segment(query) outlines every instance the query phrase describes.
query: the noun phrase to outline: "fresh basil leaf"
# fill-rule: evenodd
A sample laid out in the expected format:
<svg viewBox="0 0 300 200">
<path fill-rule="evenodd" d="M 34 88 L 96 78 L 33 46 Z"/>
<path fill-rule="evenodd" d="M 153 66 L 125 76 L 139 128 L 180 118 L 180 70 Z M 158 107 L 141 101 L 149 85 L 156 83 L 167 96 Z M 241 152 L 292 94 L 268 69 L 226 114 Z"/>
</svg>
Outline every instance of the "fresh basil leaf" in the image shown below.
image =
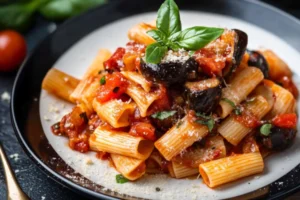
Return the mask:
<svg viewBox="0 0 300 200">
<path fill-rule="evenodd" d="M 271 132 L 272 124 L 265 124 L 263 125 L 262 125 L 260 129 L 260 133 L 265 136 L 269 136 L 269 135 Z"/>
<path fill-rule="evenodd" d="M 13 29 L 19 31 L 26 31 L 29 27 L 30 26 L 33 19 L 33 15 L 37 9 L 47 1 L 48 0 L 32 0 L 30 1 L 26 1 L 18 3 L 11 4 L 6 6 L 1 6 L 0 9 L 0 30 L 5 29 Z"/>
<path fill-rule="evenodd" d="M 152 37 L 152 38 L 158 42 L 165 43 L 167 38 L 164 32 L 161 31 L 157 29 L 155 30 L 153 30 L 147 31 L 147 34 Z"/>
<path fill-rule="evenodd" d="M 211 116 L 207 116 L 203 114 L 199 113 L 196 113 L 196 116 L 199 117 L 206 119 L 211 119 Z"/>
<path fill-rule="evenodd" d="M 170 37 L 171 40 L 174 41 L 181 47 L 188 50 L 197 50 L 205 46 L 214 40 L 221 36 L 221 35 L 224 31 L 224 29 L 220 28 L 208 27 L 196 26 L 184 30 L 179 33 L 181 34 L 176 33 L 175 35 Z"/>
<path fill-rule="evenodd" d="M 122 184 L 128 182 L 129 180 L 122 175 L 121 174 L 117 174 L 119 175 L 116 175 L 116 182 L 120 184 Z"/>
<path fill-rule="evenodd" d="M 239 107 L 237 107 L 234 109 L 234 113 L 237 115 L 241 115 L 242 113 L 242 112 Z"/>
<path fill-rule="evenodd" d="M 203 125 L 207 126 L 207 127 L 210 133 L 213 129 L 215 124 L 215 123 L 213 118 L 211 118 L 207 120 L 196 120 L 195 122 L 200 124 Z"/>
<path fill-rule="evenodd" d="M 214 119 L 210 119 L 207 121 L 207 126 L 210 133 L 214 127 L 215 123 Z"/>
<path fill-rule="evenodd" d="M 236 107 L 235 103 L 230 100 L 231 99 L 226 98 L 222 98 L 221 100 L 227 102 L 229 104 L 235 109 Z"/>
<path fill-rule="evenodd" d="M 52 20 L 63 20 L 68 18 L 79 14 L 93 7 L 106 3 L 106 0 L 83 0 L 85 1 L 79 0 L 51 0 L 46 4 L 39 10 L 42 15 L 46 18 Z"/>
<path fill-rule="evenodd" d="M 165 0 L 165 2 L 163 3 L 158 11 L 158 14 L 156 24 L 158 29 L 165 33 L 166 36 L 169 36 L 177 32 L 181 31 L 181 23 L 179 11 L 178 7 L 174 1 L 172 0 Z"/>
<path fill-rule="evenodd" d="M 151 63 L 156 64 L 160 62 L 161 60 L 165 55 L 168 49 L 166 46 L 162 46 L 162 45 L 158 43 L 154 43 L 149 45 L 148 45 L 146 49 L 146 61 L 147 63 Z"/>
<path fill-rule="evenodd" d="M 100 80 L 100 85 L 105 85 L 106 83 L 106 76 L 102 76 L 102 78 Z"/>
<path fill-rule="evenodd" d="M 158 112 L 151 115 L 151 117 L 156 119 L 163 120 L 168 118 L 169 117 L 174 115 L 177 111 L 160 111 L 162 112 Z"/>
</svg>

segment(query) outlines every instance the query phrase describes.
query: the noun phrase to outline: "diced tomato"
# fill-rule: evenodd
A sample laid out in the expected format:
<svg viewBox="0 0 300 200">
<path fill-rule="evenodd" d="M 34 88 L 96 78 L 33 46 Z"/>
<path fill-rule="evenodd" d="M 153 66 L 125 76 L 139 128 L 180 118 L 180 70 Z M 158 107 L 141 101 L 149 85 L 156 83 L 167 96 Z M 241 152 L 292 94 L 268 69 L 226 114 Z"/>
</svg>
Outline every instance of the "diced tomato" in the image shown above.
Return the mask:
<svg viewBox="0 0 300 200">
<path fill-rule="evenodd" d="M 81 141 L 77 143 L 74 145 L 74 150 L 78 151 L 82 153 L 84 153 L 88 151 L 89 151 L 89 145 L 88 141 Z"/>
<path fill-rule="evenodd" d="M 170 108 L 170 103 L 169 98 L 168 96 L 166 87 L 161 84 L 160 83 L 159 90 L 159 98 L 155 101 L 153 103 L 150 107 L 148 112 L 150 113 L 148 114 L 153 114 L 153 113 L 165 110 L 169 110 Z"/>
<path fill-rule="evenodd" d="M 129 83 L 128 82 L 126 78 L 119 72 L 114 72 L 114 73 L 106 75 L 106 83 L 103 85 L 101 85 L 97 92 L 97 97 L 96 97 L 99 102 L 102 103 L 109 101 L 109 100 L 119 98 L 127 89 Z"/>
<path fill-rule="evenodd" d="M 110 69 L 110 70 L 114 69 L 118 69 L 120 67 L 118 63 L 118 62 L 122 62 L 122 59 L 125 53 L 125 48 L 119 47 L 115 52 L 108 60 L 104 62 L 104 65 L 105 69 Z"/>
<path fill-rule="evenodd" d="M 216 58 L 212 57 L 214 58 L 200 57 L 196 57 L 196 60 L 201 68 L 204 72 L 206 74 L 210 76 L 218 75 L 222 75 L 222 70 L 225 66 L 225 62 L 216 62 Z"/>
<path fill-rule="evenodd" d="M 297 118 L 296 114 L 292 113 L 288 114 L 283 114 L 275 116 L 272 121 L 273 123 L 273 125 L 283 128 L 295 128 L 297 123 Z"/>
<path fill-rule="evenodd" d="M 101 151 L 98 151 L 96 155 L 97 158 L 103 160 L 107 160 L 109 157 L 109 153 Z"/>
<path fill-rule="evenodd" d="M 279 82 L 282 86 L 283 87 L 291 92 L 296 99 L 298 98 L 299 93 L 297 88 L 292 80 L 292 79 L 287 76 L 285 76 L 281 77 L 278 81 L 278 84 Z"/>
<path fill-rule="evenodd" d="M 130 135 L 143 137 L 145 139 L 154 141 L 156 138 L 155 133 L 155 129 L 150 123 L 142 122 L 137 122 L 132 125 L 130 130 L 129 133 Z"/>
</svg>

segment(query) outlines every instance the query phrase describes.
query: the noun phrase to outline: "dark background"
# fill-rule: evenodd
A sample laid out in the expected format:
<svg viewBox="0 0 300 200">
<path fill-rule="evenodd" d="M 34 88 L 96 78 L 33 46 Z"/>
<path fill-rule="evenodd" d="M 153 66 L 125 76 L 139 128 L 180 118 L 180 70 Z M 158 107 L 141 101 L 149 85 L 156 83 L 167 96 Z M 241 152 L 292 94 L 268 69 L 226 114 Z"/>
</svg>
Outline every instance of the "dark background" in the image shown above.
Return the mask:
<svg viewBox="0 0 300 200">
<path fill-rule="evenodd" d="M 86 199 L 74 193 L 68 189 L 60 185 L 48 177 L 38 169 L 38 168 L 27 156 L 23 151 L 16 138 L 10 122 L 9 105 L 9 101 L 0 101 L 0 138 L 13 169 L 21 186 L 31 199 L 36 200 L 45 200 L 49 199 L 62 200 L 69 200 Z M 59 25 L 52 22 L 46 21 L 38 15 L 36 21 L 31 29 L 25 35 L 28 45 L 28 51 L 30 52 L 37 44 L 40 41 L 48 34 L 54 30 Z M 264 0 L 264 1 L 277 7 L 291 14 L 300 19 L 300 1 L 296 0 Z M 280 190 L 285 190 L 294 185 L 300 185 L 300 177 L 295 176 L 297 171 L 289 173 L 290 180 L 287 180 L 288 184 L 284 182 L 286 180 L 280 180 L 271 185 L 271 190 L 270 195 L 279 191 Z M 10 94 L 16 72 L 11 73 L 0 73 L 0 95 L 6 91 Z M 5 180 L 2 166 L 0 164 L 0 200 L 6 199 L 6 191 Z M 294 193 L 296 194 L 286 198 L 289 199 L 300 199 L 300 193 Z M 296 170 L 300 170 L 300 166 L 298 166 Z M 279 183 L 282 187 L 276 187 Z"/>
</svg>

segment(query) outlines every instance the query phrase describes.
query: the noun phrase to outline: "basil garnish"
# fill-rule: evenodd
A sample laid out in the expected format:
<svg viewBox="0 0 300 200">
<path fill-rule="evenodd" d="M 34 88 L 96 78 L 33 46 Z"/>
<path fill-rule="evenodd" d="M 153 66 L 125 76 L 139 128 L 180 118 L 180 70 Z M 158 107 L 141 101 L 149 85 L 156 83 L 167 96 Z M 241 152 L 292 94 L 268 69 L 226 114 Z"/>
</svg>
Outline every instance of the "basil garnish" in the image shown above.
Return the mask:
<svg viewBox="0 0 300 200">
<path fill-rule="evenodd" d="M 160 111 L 162 112 L 158 112 L 151 115 L 151 117 L 156 119 L 163 120 L 169 117 L 174 115 L 177 111 Z"/>
<path fill-rule="evenodd" d="M 158 29 L 148 31 L 147 34 L 157 41 L 157 42 L 146 47 L 146 62 L 155 64 L 159 63 L 164 56 L 168 49 L 168 48 L 176 51 L 181 48 L 194 51 L 199 49 L 203 47 L 212 41 L 218 38 L 223 33 L 224 29 L 220 28 L 197 26 L 186 29 L 182 31 L 179 10 L 174 0 L 165 0 L 158 11 L 158 14 L 156 24 Z"/>
<path fill-rule="evenodd" d="M 203 114 L 199 113 L 196 113 L 196 116 L 202 118 L 201 120 L 196 120 L 195 122 L 200 124 L 203 125 L 207 126 L 207 127 L 210 133 L 212 131 L 215 125 L 215 123 L 214 119 L 212 115 L 207 116 Z"/>
<path fill-rule="evenodd" d="M 242 113 L 241 109 L 237 106 L 236 106 L 234 102 L 233 103 L 230 99 L 224 98 L 220 99 L 226 102 L 232 106 L 233 110 L 236 115 L 241 115 Z"/>
<path fill-rule="evenodd" d="M 128 182 L 129 180 L 122 175 L 121 174 L 117 174 L 119 175 L 116 175 L 116 182 L 120 184 L 122 184 Z"/>
<path fill-rule="evenodd" d="M 269 136 L 269 135 L 271 132 L 272 124 L 265 124 L 263 125 L 262 125 L 260 129 L 260 133 L 265 136 Z"/>
</svg>

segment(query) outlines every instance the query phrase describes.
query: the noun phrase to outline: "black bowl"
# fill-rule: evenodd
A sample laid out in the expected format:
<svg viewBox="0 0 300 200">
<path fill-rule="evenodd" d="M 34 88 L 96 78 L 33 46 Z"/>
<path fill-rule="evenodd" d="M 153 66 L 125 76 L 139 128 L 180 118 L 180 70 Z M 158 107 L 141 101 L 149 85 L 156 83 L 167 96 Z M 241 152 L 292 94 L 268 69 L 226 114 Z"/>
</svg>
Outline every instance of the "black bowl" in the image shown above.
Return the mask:
<svg viewBox="0 0 300 200">
<path fill-rule="evenodd" d="M 80 175 L 75 173 L 55 152 L 48 142 L 43 131 L 40 120 L 38 99 L 40 95 L 42 80 L 47 72 L 60 56 L 70 48 L 73 44 L 92 31 L 104 25 L 119 19 L 140 13 L 157 10 L 162 0 L 120 0 L 113 1 L 101 7 L 92 10 L 80 16 L 73 18 L 62 25 L 54 32 L 42 41 L 31 55 L 26 60 L 17 75 L 14 85 L 12 94 L 11 109 L 12 122 L 17 138 L 22 145 L 25 151 L 40 168 L 49 176 L 63 185 L 79 193 L 91 198 L 95 198 L 110 199 L 119 198 L 138 199 L 108 191 L 103 191 L 101 186 L 94 184 Z M 298 38 L 300 34 L 300 25 L 299 21 L 287 14 L 275 8 L 260 2 L 244 0 L 239 1 L 233 0 L 212 0 L 206 1 L 184 0 L 177 0 L 179 7 L 184 10 L 204 11 L 226 15 L 241 19 L 261 27 L 275 34 L 299 51 L 300 51 L 300 41 Z M 277 189 L 274 183 L 269 186 L 270 192 L 266 194 L 270 200 L 271 199 L 290 194 L 300 188 L 299 183 L 295 182 L 284 189 Z M 300 172 L 296 171 L 292 171 L 295 178 L 300 176 Z M 289 180 L 287 176 L 281 178 L 282 181 Z M 53 157 L 58 158 L 54 163 Z"/>
</svg>

